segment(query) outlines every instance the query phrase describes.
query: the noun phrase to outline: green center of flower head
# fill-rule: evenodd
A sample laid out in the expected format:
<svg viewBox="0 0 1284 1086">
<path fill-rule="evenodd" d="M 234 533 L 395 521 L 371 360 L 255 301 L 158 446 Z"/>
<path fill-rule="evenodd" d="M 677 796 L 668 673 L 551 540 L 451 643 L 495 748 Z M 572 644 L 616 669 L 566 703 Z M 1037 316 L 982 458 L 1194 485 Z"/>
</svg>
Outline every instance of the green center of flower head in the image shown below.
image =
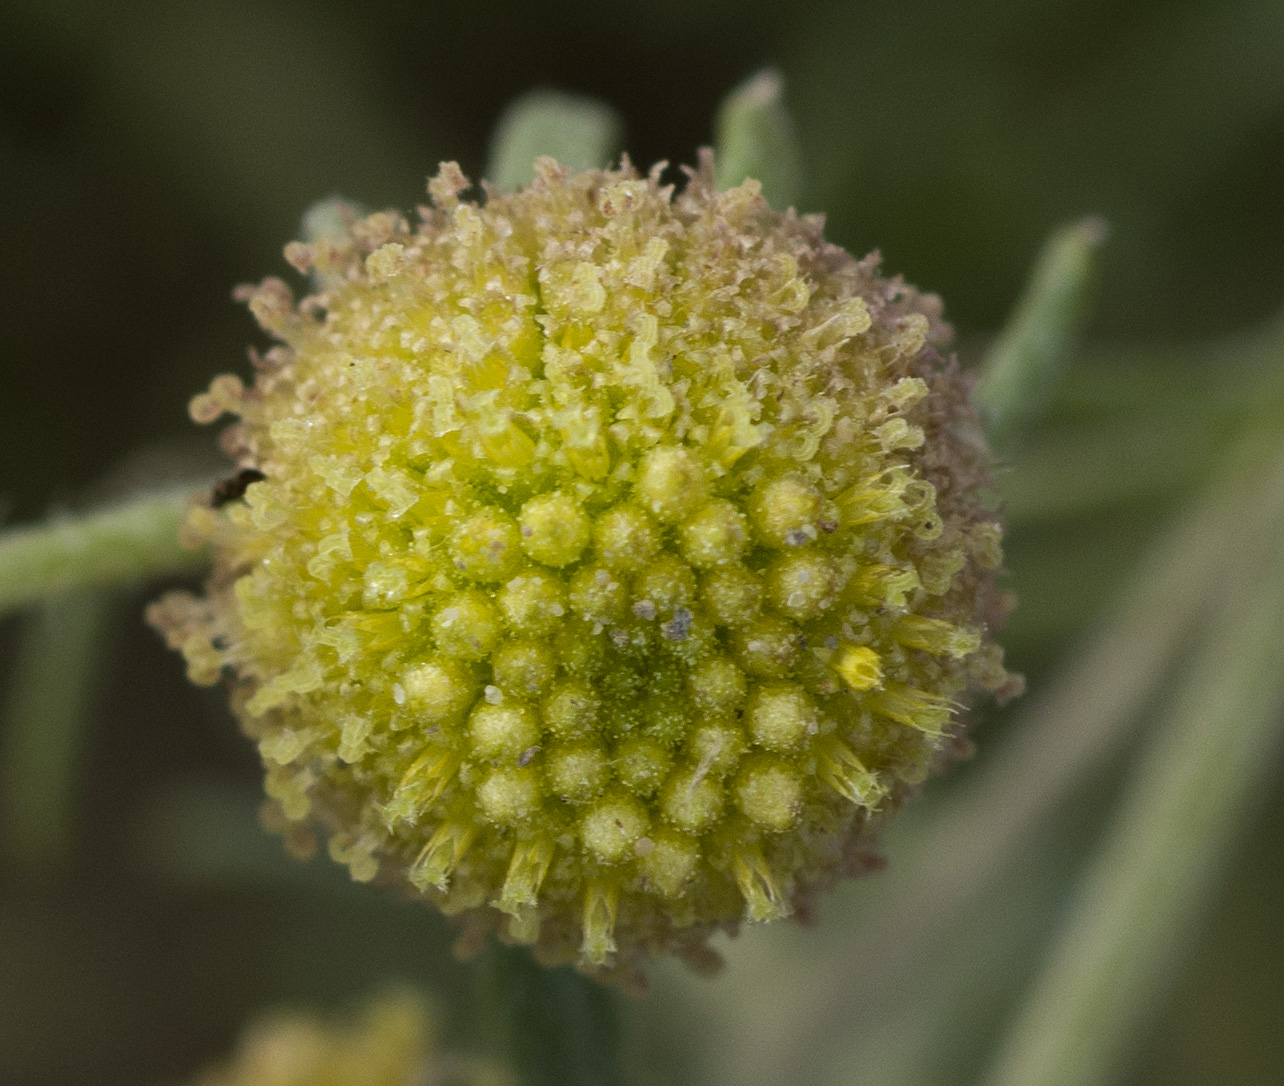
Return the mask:
<svg viewBox="0 0 1284 1086">
<path fill-rule="evenodd" d="M 195 418 L 240 415 L 228 438 L 241 466 L 263 475 L 236 501 L 194 509 L 188 529 L 213 542 L 217 566 L 206 598 L 170 597 L 155 612 L 200 682 L 233 676 L 236 713 L 259 744 L 280 822 L 295 834 L 318 824 L 355 878 L 399 884 L 484 931 L 534 945 L 543 959 L 614 969 L 661 951 L 700 960 L 713 930 L 780 916 L 868 857 L 874 823 L 959 745 L 958 713 L 971 692 L 1009 682 L 986 627 L 1004 611 L 994 587 L 1001 529 L 983 502 L 988 457 L 960 375 L 947 359 L 937 304 L 822 240 L 820 220 L 771 212 L 753 182 L 718 193 L 706 164 L 680 195 L 631 169 L 573 174 L 544 159 L 528 189 L 467 203 L 458 167 L 443 166 L 416 228 L 392 213 L 354 222 L 344 237 L 286 249 L 320 289 L 297 305 L 276 279 L 246 294 L 257 319 L 282 342 L 262 359 L 252 388 L 224 376 L 192 404 Z"/>
</svg>

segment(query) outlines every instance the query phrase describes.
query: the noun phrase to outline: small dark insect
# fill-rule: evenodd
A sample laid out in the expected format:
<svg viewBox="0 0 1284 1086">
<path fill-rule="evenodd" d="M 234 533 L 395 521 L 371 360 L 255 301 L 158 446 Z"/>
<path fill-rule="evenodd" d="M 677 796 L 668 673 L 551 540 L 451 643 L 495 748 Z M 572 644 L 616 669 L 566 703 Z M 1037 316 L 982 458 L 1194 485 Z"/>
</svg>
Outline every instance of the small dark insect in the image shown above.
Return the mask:
<svg viewBox="0 0 1284 1086">
<path fill-rule="evenodd" d="M 262 472 L 252 468 L 243 468 L 234 475 L 217 483 L 213 488 L 211 495 L 211 504 L 212 508 L 218 509 L 230 502 L 240 499 L 250 484 L 267 478 Z"/>
</svg>

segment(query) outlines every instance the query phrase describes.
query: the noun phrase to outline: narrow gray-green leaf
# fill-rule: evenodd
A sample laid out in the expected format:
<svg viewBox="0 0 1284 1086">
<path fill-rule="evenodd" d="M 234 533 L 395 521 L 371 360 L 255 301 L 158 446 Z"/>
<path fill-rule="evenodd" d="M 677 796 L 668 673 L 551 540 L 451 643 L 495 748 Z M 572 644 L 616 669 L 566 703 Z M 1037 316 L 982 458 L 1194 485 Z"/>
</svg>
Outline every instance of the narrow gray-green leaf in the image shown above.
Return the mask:
<svg viewBox="0 0 1284 1086">
<path fill-rule="evenodd" d="M 623 126 L 618 114 L 609 106 L 597 100 L 548 90 L 528 92 L 510 104 L 499 119 L 490 144 L 487 178 L 501 189 L 510 190 L 522 187 L 534 178 L 533 163 L 538 156 L 550 156 L 573 170 L 606 167 L 622 148 Z"/>
<path fill-rule="evenodd" d="M 43 602 L 20 626 L 20 642 L 4 706 L 0 751 L 0 837 L 5 855 L 27 875 L 37 877 L 55 874 L 70 858 L 80 772 L 90 711 L 108 644 L 106 637 L 111 608 L 110 594 L 99 589 L 59 594 Z"/>
<path fill-rule="evenodd" d="M 1226 588 L 1206 622 L 1200 647 L 1140 763 L 1102 849 L 1084 881 L 1046 967 L 1023 1006 L 986 1082 L 991 1086 L 1101 1086 L 1116 1081 L 1124 1066 L 1128 1045 L 1147 1022 L 1234 850 L 1235 840 L 1277 766 L 1284 739 L 1284 560 L 1275 543 L 1284 527 L 1284 516 L 1277 515 L 1271 529 L 1247 539 L 1230 561 Z"/>
<path fill-rule="evenodd" d="M 369 210 L 360 204 L 336 195 L 315 202 L 306 209 L 301 220 L 302 237 L 309 243 L 322 240 L 337 241 L 347 236 L 353 223 L 369 214 Z"/>
<path fill-rule="evenodd" d="M 1043 247 L 1022 298 L 986 356 L 975 395 L 993 445 L 1004 450 L 1049 402 L 1061 368 L 1074 348 L 1088 314 L 1091 282 L 1096 254 L 1108 234 L 1104 222 L 1092 216 L 1056 230 Z"/>
<path fill-rule="evenodd" d="M 747 178 L 757 179 L 762 185 L 763 193 L 772 206 L 781 209 L 796 205 L 802 193 L 803 175 L 800 150 L 795 128 L 783 101 L 783 81 L 778 71 L 766 69 L 753 76 L 725 98 L 718 112 L 715 129 L 715 169 L 719 187 L 725 189 L 739 184 Z"/>
</svg>

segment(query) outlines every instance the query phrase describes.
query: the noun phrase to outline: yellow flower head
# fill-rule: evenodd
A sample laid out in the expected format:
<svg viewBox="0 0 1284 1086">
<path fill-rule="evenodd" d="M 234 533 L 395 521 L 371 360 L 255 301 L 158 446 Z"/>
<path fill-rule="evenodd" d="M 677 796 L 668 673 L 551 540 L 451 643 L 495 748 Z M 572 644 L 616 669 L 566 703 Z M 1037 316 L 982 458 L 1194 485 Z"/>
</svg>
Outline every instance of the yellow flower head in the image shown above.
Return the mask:
<svg viewBox="0 0 1284 1086">
<path fill-rule="evenodd" d="M 386 993 L 369 1001 L 351 1021 L 327 1021 L 312 1013 L 299 1010 L 280 1010 L 258 1017 L 243 1033 L 234 1056 L 223 1064 L 206 1070 L 193 1079 L 193 1086 L 411 1086 L 435 1082 L 445 1086 L 511 1086 L 512 1078 L 498 1065 L 450 1056 L 440 1051 L 433 1013 L 424 999 L 410 990 Z"/>
<path fill-rule="evenodd" d="M 974 691 L 1010 684 L 988 630 L 1004 609 L 994 587 L 1001 529 L 984 502 L 988 454 L 938 316 L 939 304 L 822 240 L 820 219 L 770 211 L 753 181 L 719 193 L 707 159 L 682 194 L 630 168 L 574 174 L 544 159 L 528 189 L 469 203 L 458 167 L 443 165 L 415 227 L 391 212 L 354 222 L 343 237 L 287 247 L 287 258 L 319 287 L 297 305 L 278 279 L 245 293 L 256 317 L 281 343 L 260 360 L 252 388 L 222 376 L 191 407 L 198 421 L 238 414 L 227 440 L 242 472 L 188 519 L 191 536 L 212 541 L 217 565 L 204 599 L 171 595 L 153 613 L 200 683 L 232 678 L 235 711 L 260 748 L 279 821 L 296 840 L 318 825 L 355 879 L 388 882 L 466 918 L 475 937 L 493 928 L 551 960 L 607 971 L 665 951 L 703 962 L 712 931 L 788 914 L 831 880 L 868 862 L 875 823 L 960 745 L 959 714 Z"/>
</svg>

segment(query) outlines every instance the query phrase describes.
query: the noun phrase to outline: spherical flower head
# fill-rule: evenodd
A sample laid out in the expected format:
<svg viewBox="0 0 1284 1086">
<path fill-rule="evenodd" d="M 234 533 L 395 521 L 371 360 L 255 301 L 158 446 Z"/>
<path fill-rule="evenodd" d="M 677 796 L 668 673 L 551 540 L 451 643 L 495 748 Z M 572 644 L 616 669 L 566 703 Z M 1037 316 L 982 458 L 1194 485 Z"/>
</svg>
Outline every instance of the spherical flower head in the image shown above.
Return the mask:
<svg viewBox="0 0 1284 1086">
<path fill-rule="evenodd" d="M 458 167 L 443 165 L 416 226 L 389 212 L 352 223 L 346 237 L 286 248 L 318 290 L 297 304 L 279 279 L 245 292 L 255 316 L 280 342 L 259 363 L 253 387 L 223 376 L 192 403 L 197 420 L 239 415 L 226 437 L 242 482 L 191 513 L 188 533 L 213 542 L 216 566 L 204 598 L 169 596 L 153 612 L 199 683 L 232 678 L 236 713 L 261 750 L 277 823 L 301 846 L 314 826 L 356 879 L 386 882 L 464 918 L 474 942 L 492 928 L 550 961 L 617 973 L 658 952 L 707 963 L 712 932 L 801 910 L 818 888 L 869 864 L 876 825 L 962 744 L 960 715 L 976 691 L 1011 688 L 989 631 L 1005 610 L 995 586 L 1001 527 L 987 503 L 988 456 L 937 303 L 823 240 L 821 219 L 771 211 L 753 181 L 719 193 L 707 158 L 681 193 L 630 168 L 574 174 L 545 159 L 528 189 L 469 203 Z"/>
<path fill-rule="evenodd" d="M 308 1011 L 280 1010 L 261 1015 L 244 1032 L 232 1058 L 197 1075 L 192 1086 L 413 1086 L 427 1082 L 453 1086 L 510 1086 L 513 1078 L 494 1064 L 448 1056 L 440 1051 L 433 1011 L 419 994 L 406 990 L 387 993 L 368 1001 L 350 1021 L 328 1021 Z"/>
</svg>

